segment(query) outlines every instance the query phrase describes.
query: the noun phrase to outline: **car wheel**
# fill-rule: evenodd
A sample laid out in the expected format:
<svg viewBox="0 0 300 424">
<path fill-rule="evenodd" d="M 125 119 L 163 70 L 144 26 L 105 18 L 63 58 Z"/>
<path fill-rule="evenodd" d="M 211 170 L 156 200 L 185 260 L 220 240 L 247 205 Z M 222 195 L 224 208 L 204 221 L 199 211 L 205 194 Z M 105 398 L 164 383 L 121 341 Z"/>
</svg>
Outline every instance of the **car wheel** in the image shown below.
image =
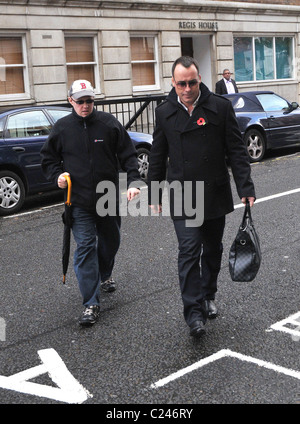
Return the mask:
<svg viewBox="0 0 300 424">
<path fill-rule="evenodd" d="M 9 171 L 0 171 L 0 215 L 2 216 L 9 215 L 18 211 L 22 206 L 24 202 L 25 198 L 25 188 L 23 183 L 21 179 L 18 175 L 13 172 Z"/>
<path fill-rule="evenodd" d="M 247 148 L 248 153 L 250 158 L 250 162 L 256 162 L 260 161 L 263 157 L 265 153 L 265 145 L 266 147 L 265 140 L 263 134 L 259 131 L 255 129 L 251 129 L 245 133 L 245 140 Z"/>
<path fill-rule="evenodd" d="M 150 153 L 147 149 L 143 148 L 139 148 L 141 149 L 137 149 L 138 169 L 140 174 L 140 176 L 143 181 L 147 181 L 149 165 L 149 159 Z"/>
</svg>

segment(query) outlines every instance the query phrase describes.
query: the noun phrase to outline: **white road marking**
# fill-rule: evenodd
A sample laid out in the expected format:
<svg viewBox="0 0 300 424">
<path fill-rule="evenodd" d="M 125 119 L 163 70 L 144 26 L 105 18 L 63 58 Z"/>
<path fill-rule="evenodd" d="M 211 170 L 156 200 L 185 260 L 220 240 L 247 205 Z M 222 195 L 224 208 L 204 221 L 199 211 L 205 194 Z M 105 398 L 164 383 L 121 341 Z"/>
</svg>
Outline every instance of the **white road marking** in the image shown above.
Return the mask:
<svg viewBox="0 0 300 424">
<path fill-rule="evenodd" d="M 300 380 L 300 372 L 286 368 L 255 358 L 238 353 L 232 351 L 228 349 L 222 349 L 216 353 L 195 363 L 172 374 L 150 385 L 151 388 L 156 388 L 161 387 L 187 374 L 200 368 L 217 360 L 227 357 L 231 357 L 236 358 L 242 361 L 249 362 L 257 365 L 274 371 L 280 373 L 296 378 Z"/>
<path fill-rule="evenodd" d="M 54 349 L 45 349 L 37 352 L 42 361 L 42 364 L 15 374 L 8 377 L 4 376 L 0 376 L 0 388 L 16 391 L 27 394 L 48 398 L 67 403 L 82 403 L 90 397 L 93 396 L 73 377 L 60 357 Z M 27 381 L 45 373 L 48 373 L 53 382 L 58 386 L 58 388 Z"/>
<path fill-rule="evenodd" d="M 288 333 L 292 335 L 293 339 L 296 341 L 300 340 L 300 312 L 297 312 L 297 313 L 290 316 L 274 324 L 270 327 L 270 329 Z M 290 328 L 293 327 L 295 328 Z"/>
<path fill-rule="evenodd" d="M 270 200 L 284 196 L 297 193 L 300 192 L 300 188 L 298 188 L 284 192 L 279 193 L 265 197 L 258 199 L 256 199 L 255 204 L 266 201 Z M 238 208 L 244 207 L 244 204 L 239 204 L 234 206 L 235 209 Z"/>
<path fill-rule="evenodd" d="M 3 219 L 9 219 L 23 216 L 30 215 L 36 213 L 41 212 L 48 209 L 53 208 L 60 206 L 61 206 L 65 203 L 60 203 L 56 204 L 47 206 L 41 208 L 26 212 L 16 214 L 7 216 L 4 216 Z"/>
</svg>

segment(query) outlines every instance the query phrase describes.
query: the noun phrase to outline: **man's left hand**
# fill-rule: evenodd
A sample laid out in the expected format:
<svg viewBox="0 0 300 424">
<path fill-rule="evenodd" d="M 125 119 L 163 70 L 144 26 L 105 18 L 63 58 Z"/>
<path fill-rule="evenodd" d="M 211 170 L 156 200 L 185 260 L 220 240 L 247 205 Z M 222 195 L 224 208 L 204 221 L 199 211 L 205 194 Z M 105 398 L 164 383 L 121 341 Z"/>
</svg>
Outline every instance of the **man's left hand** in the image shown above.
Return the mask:
<svg viewBox="0 0 300 424">
<path fill-rule="evenodd" d="M 252 207 L 255 201 L 255 197 L 243 197 L 241 200 L 243 204 L 246 204 L 246 199 L 248 199 L 250 206 L 251 207 Z"/>
<path fill-rule="evenodd" d="M 140 191 L 138 188 L 129 188 L 127 191 L 127 200 L 130 201 L 135 197 L 139 195 Z"/>
</svg>

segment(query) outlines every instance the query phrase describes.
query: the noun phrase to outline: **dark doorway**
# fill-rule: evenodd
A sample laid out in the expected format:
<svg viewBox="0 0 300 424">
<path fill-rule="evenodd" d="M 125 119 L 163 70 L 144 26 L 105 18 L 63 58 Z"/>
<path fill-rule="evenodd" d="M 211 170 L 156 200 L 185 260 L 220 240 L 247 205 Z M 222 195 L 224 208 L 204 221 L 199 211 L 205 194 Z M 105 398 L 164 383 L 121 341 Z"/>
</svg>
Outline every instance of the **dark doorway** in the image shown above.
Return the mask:
<svg viewBox="0 0 300 424">
<path fill-rule="evenodd" d="M 185 38 L 181 38 L 181 48 L 182 56 L 188 56 L 193 57 L 194 52 L 193 51 L 193 39 L 190 37 L 183 37 Z"/>
</svg>

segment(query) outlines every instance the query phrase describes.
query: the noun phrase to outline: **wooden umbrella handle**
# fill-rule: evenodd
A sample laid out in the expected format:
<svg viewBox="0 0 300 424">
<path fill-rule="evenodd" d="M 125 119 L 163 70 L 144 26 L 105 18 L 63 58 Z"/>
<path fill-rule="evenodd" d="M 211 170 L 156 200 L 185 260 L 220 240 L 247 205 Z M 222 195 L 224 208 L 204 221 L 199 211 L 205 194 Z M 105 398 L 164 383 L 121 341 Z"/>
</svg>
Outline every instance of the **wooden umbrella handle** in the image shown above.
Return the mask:
<svg viewBox="0 0 300 424">
<path fill-rule="evenodd" d="M 72 186 L 71 179 L 69 175 L 64 175 L 64 177 L 67 181 L 68 187 L 67 199 L 65 203 L 66 205 L 70 206 L 71 204 L 71 196 Z"/>
</svg>

